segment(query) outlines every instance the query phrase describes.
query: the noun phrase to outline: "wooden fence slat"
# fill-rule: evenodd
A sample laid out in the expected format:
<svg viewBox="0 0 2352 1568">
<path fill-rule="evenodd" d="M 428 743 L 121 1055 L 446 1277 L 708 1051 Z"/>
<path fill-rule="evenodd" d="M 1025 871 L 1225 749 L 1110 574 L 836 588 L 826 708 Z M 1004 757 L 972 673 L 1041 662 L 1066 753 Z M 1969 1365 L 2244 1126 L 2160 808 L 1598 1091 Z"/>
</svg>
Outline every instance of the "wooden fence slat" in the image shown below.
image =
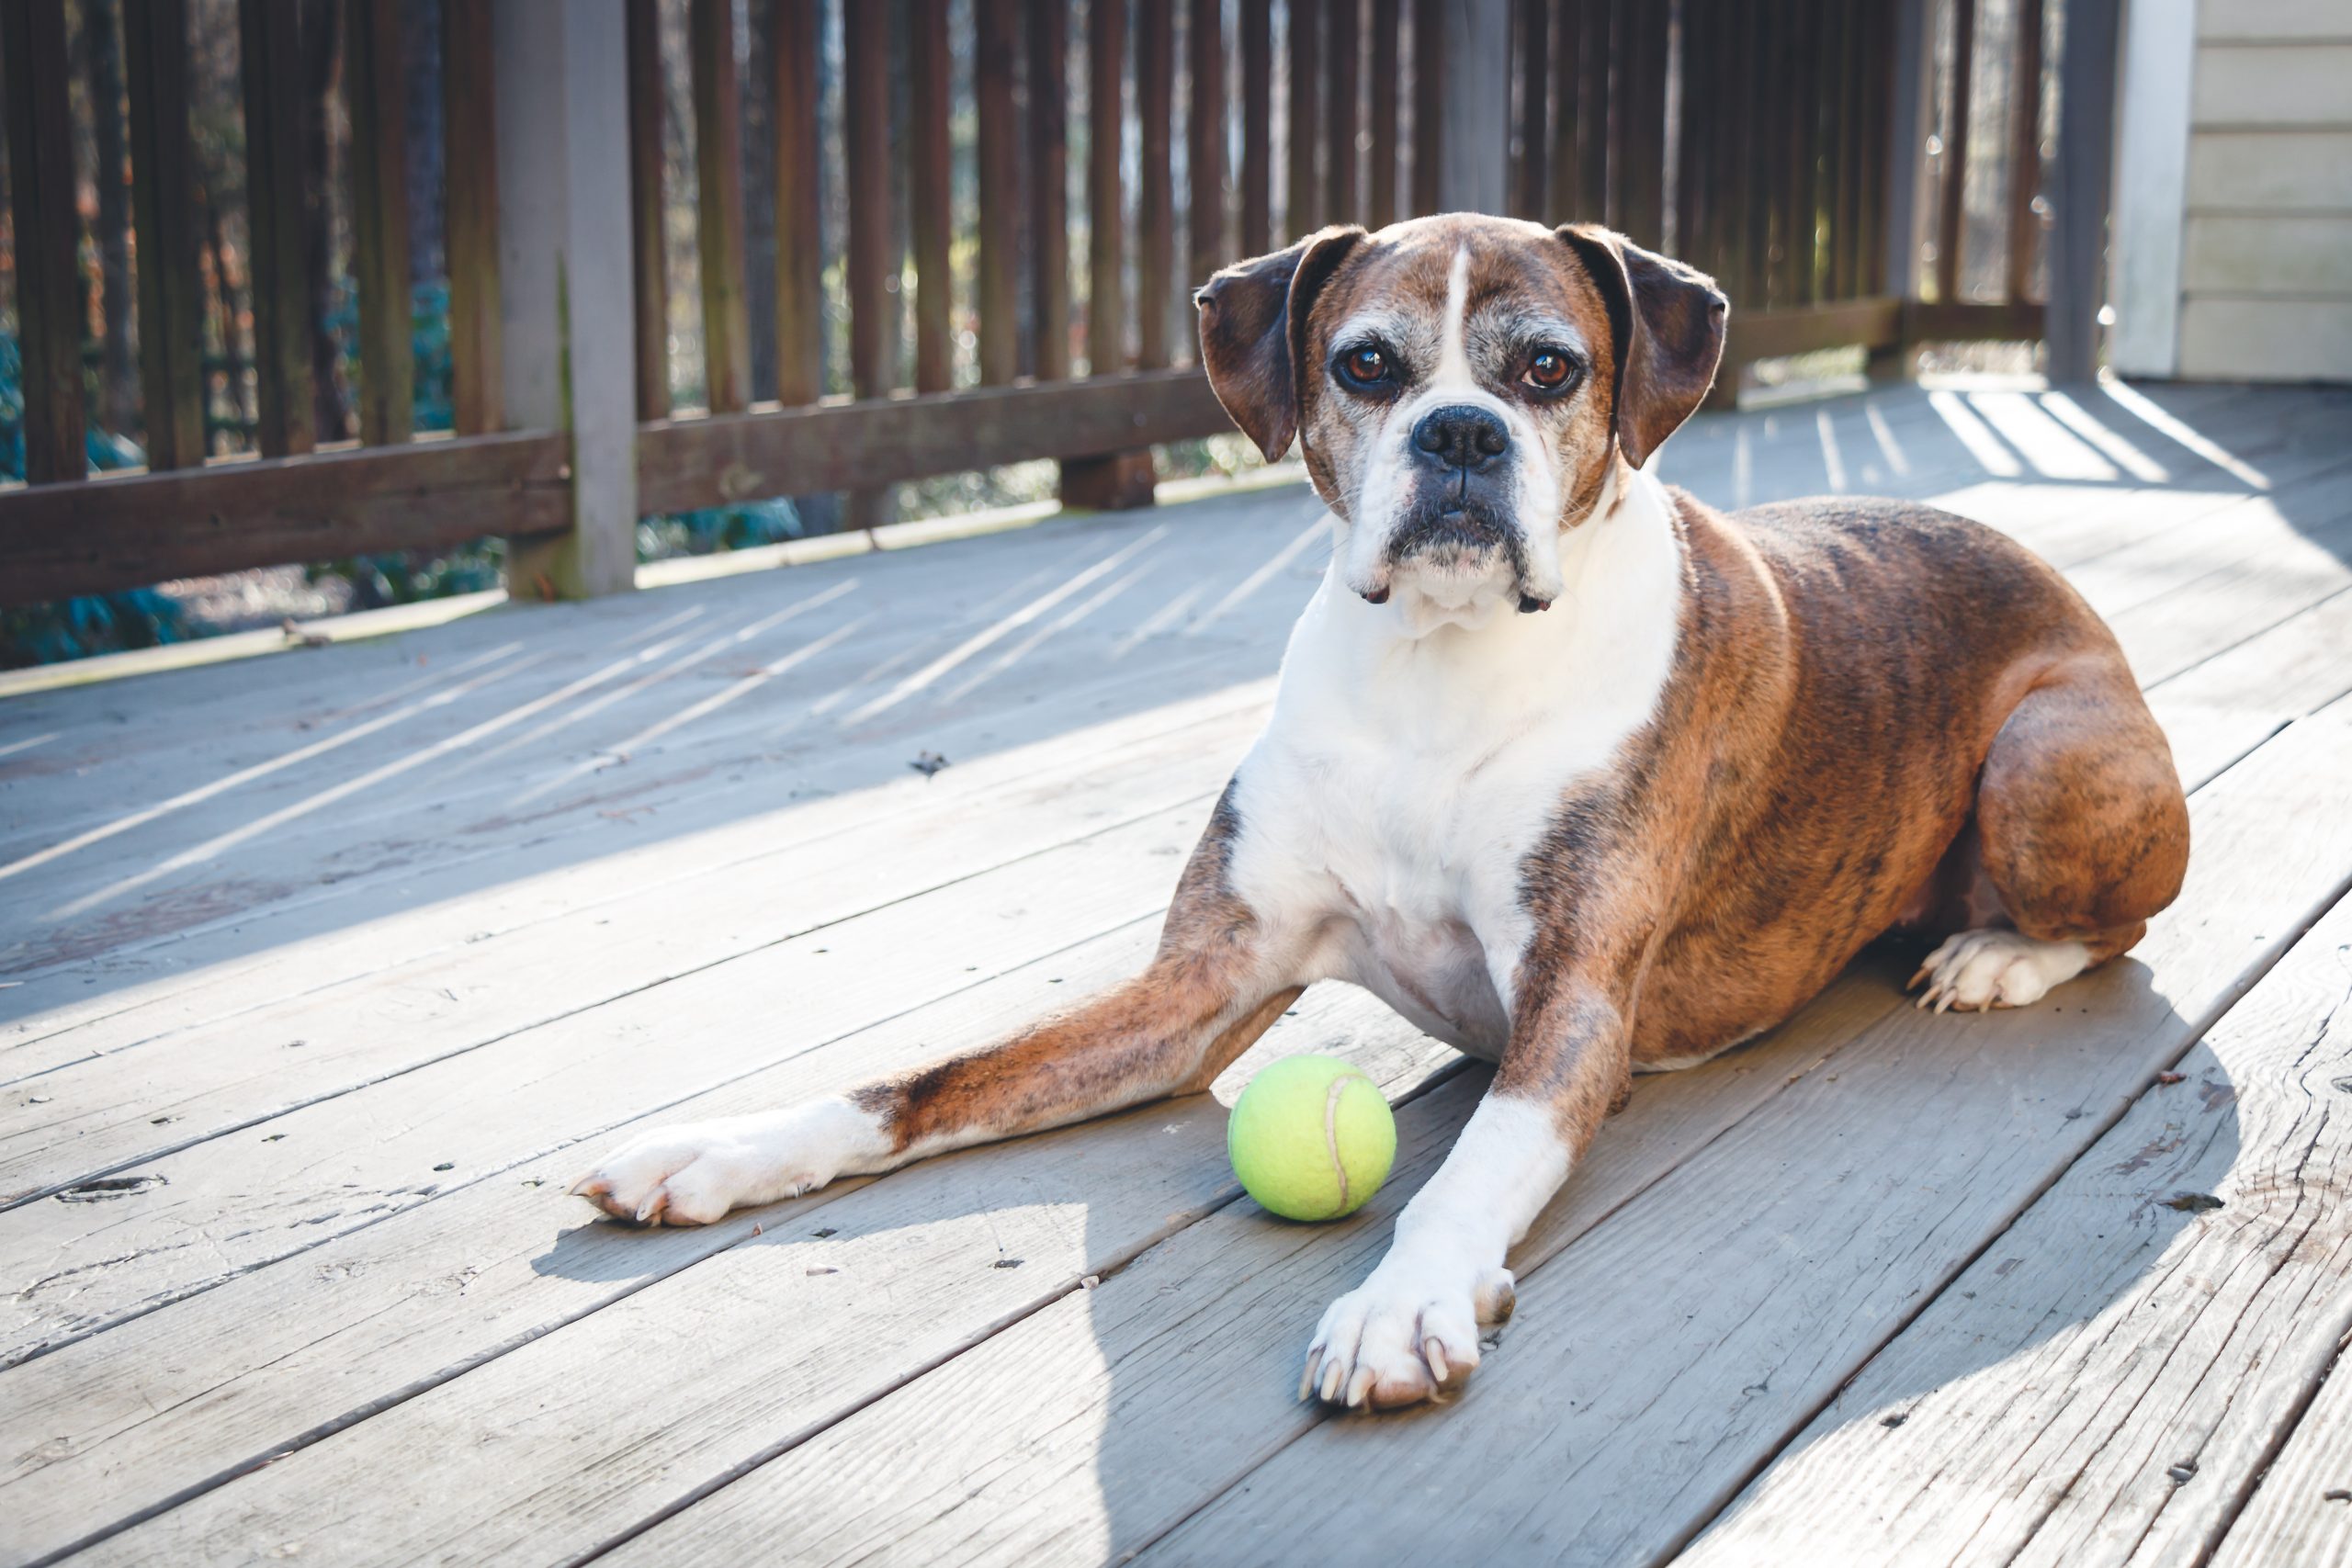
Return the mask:
<svg viewBox="0 0 2352 1568">
<path fill-rule="evenodd" d="M 1020 361 L 1019 276 L 1022 219 L 1018 153 L 1022 140 L 1016 89 L 1021 50 L 1018 0 L 978 0 L 974 73 L 977 128 L 978 259 L 976 310 L 980 378 L 984 384 L 1003 384 L 1018 376 Z"/>
<path fill-rule="evenodd" d="M 857 398 L 875 398 L 888 392 L 896 379 L 888 360 L 898 297 L 887 286 L 895 268 L 891 253 L 892 196 L 889 160 L 889 6 L 854 4 L 844 8 L 844 134 L 848 183 L 847 288 L 849 296 L 851 380 Z"/>
<path fill-rule="evenodd" d="M 306 169 L 303 152 L 301 63 L 297 7 L 272 0 L 240 0 L 241 77 L 245 125 L 249 254 L 257 402 L 256 442 L 265 457 L 308 453 L 316 442 L 311 378 L 315 324 L 311 320 L 304 260 L 303 209 Z"/>
<path fill-rule="evenodd" d="M 413 355 L 408 232 L 407 146 L 401 0 L 345 0 L 344 82 L 349 118 L 354 238 L 352 270 L 358 295 L 359 437 L 368 445 L 396 445 L 408 441 L 413 434 Z"/>
<path fill-rule="evenodd" d="M 1430 215 L 1439 209 L 1441 186 L 1437 139 L 1443 110 L 1444 0 L 1413 0 L 1412 28 L 1413 117 L 1411 133 L 1410 216 Z"/>
<path fill-rule="evenodd" d="M 2033 205 L 2041 185 L 2041 110 L 2044 45 L 2043 0 L 2018 0 L 2009 99 L 2010 141 L 2007 197 L 2006 298 L 2013 303 L 2024 300 L 2030 292 L 2040 227 Z"/>
<path fill-rule="evenodd" d="M 1621 42 L 1629 85 L 1624 110 L 1622 157 L 1627 181 L 1622 215 L 1622 228 L 1639 243 L 1655 249 L 1664 243 L 1666 128 L 1665 118 L 1669 11 L 1667 6 L 1646 3 L 1634 5 L 1628 14 L 1630 36 Z"/>
<path fill-rule="evenodd" d="M 1294 241 L 1321 227 L 1318 136 L 1322 122 L 1320 89 L 1323 50 L 1320 27 L 1323 0 L 1289 0 L 1287 156 L 1288 186 L 1285 201 L 1284 231 Z"/>
<path fill-rule="evenodd" d="M 1549 119 L 1547 110 L 1549 82 L 1551 0 L 1514 0 L 1512 29 L 1518 97 L 1511 204 L 1514 216 L 1540 220 L 1548 195 Z"/>
<path fill-rule="evenodd" d="M 2048 309 L 2044 334 L 2046 373 L 2054 384 L 2087 383 L 2096 374 L 2099 336 L 2098 319 L 2112 174 L 2119 42 L 2122 22 L 2120 0 L 2070 0 L 2064 11 L 2058 130 L 2050 191 L 2054 221 L 2048 236 Z"/>
<path fill-rule="evenodd" d="M 443 25 L 442 74 L 445 157 L 444 191 L 444 243 L 448 283 L 454 431 L 462 435 L 500 430 L 504 423 L 500 327 L 499 259 L 497 243 L 496 114 L 491 60 L 492 12 L 490 0 L 441 0 Z"/>
<path fill-rule="evenodd" d="M 821 395 L 824 331 L 821 291 L 822 234 L 819 118 L 820 0 L 770 0 L 775 76 L 772 115 L 775 176 L 775 274 L 778 400 L 788 407 L 815 401 Z"/>
<path fill-rule="evenodd" d="M 946 391 L 953 382 L 950 338 L 952 305 L 951 229 L 950 56 L 947 0 L 913 0 L 908 10 L 909 197 L 908 219 L 915 278 L 914 321 L 915 337 L 914 387 L 920 392 Z M 975 82 L 985 82 L 985 62 L 978 62 Z"/>
<path fill-rule="evenodd" d="M 1397 219 L 1397 186 L 1399 148 L 1400 28 L 1400 0 L 1372 0 L 1371 62 L 1368 83 L 1370 138 L 1366 226 L 1376 230 L 1393 223 Z"/>
<path fill-rule="evenodd" d="M 737 74 L 731 0 L 691 0 L 688 19 L 690 70 L 696 142 L 696 209 L 707 407 L 714 412 L 739 412 L 750 401 L 750 341 L 745 272 L 741 92 Z"/>
<path fill-rule="evenodd" d="M 1676 180 L 1676 250 L 1680 258 L 1703 270 L 1713 270 L 1704 229 L 1704 202 L 1711 146 L 1700 128 L 1700 117 L 1687 107 L 1695 100 L 1701 104 L 1712 104 L 1712 49 L 1714 42 L 1713 12 L 1703 0 L 1687 0 L 1682 12 L 1681 61 L 1682 102 L 1685 106 L 1682 133 L 1679 141 Z"/>
<path fill-rule="evenodd" d="M 1222 0 L 1193 0 L 1187 17 L 1187 48 L 1190 74 L 1190 100 L 1187 111 L 1189 194 L 1187 218 L 1190 260 L 1186 285 L 1198 288 L 1216 270 L 1235 258 L 1228 250 L 1227 201 L 1227 130 L 1225 60 L 1226 47 Z M 1189 321 L 1190 308 L 1180 308 L 1180 318 Z"/>
<path fill-rule="evenodd" d="M 1326 223 L 1359 222 L 1363 218 L 1357 140 L 1360 124 L 1362 26 L 1361 0 L 1326 0 L 1328 82 L 1327 111 L 1326 186 L 1319 210 Z"/>
<path fill-rule="evenodd" d="M 1823 82 L 1822 51 L 1829 37 L 1825 0 L 1799 0 L 1794 10 L 1792 89 L 1793 111 L 1791 120 L 1792 186 L 1788 245 L 1791 266 L 1790 305 L 1804 306 L 1818 300 L 1818 162 L 1820 151 L 1820 92 Z"/>
<path fill-rule="evenodd" d="M 1028 78 L 1030 168 L 1033 186 L 1031 237 L 1034 305 L 1035 320 L 1035 374 L 1041 382 L 1067 378 L 1070 369 L 1071 300 L 1069 278 L 1067 124 L 1068 107 L 1067 69 L 1069 0 L 1028 0 Z"/>
<path fill-rule="evenodd" d="M 1170 362 L 1170 307 L 1174 259 L 1173 192 L 1170 163 L 1172 136 L 1173 0 L 1137 0 L 1135 47 L 1135 74 L 1139 141 L 1139 182 L 1137 239 L 1137 366 L 1146 368 L 1163 367 Z"/>
<path fill-rule="evenodd" d="M 1577 118 L 1580 86 L 1579 67 L 1582 35 L 1579 0 L 1555 0 L 1547 88 L 1550 103 L 1547 134 L 1545 198 L 1542 220 L 1557 225 L 1578 220 L 1582 216 L 1577 143 Z M 1695 30 L 1686 23 L 1686 41 Z M 1692 8 L 1704 0 L 1686 0 Z"/>
<path fill-rule="evenodd" d="M 1890 188 L 1895 147 L 1894 85 L 1891 77 L 1897 57 L 1896 22 L 1889 8 L 1893 0 L 1860 0 L 1860 50 L 1863 60 L 1856 243 L 1859 263 L 1854 291 L 1864 296 L 1892 291 L 1888 237 Z"/>
<path fill-rule="evenodd" d="M 134 0 L 122 12 L 130 129 L 133 220 L 138 256 L 139 330 L 147 460 L 151 471 L 197 465 L 204 456 L 201 356 L 202 309 L 194 195 L 197 181 L 189 109 L 187 17 L 185 0 Z"/>
<path fill-rule="evenodd" d="M 1242 76 L 1243 146 L 1239 180 L 1239 249 L 1244 258 L 1263 254 L 1272 249 L 1272 0 L 1242 0 L 1239 22 Z"/>
<path fill-rule="evenodd" d="M 1090 288 L 1087 339 L 1090 373 L 1098 376 L 1117 372 L 1125 363 L 1122 263 L 1124 215 L 1121 168 L 1124 142 L 1125 0 L 1091 0 L 1089 8 L 1089 150 L 1088 209 Z"/>
<path fill-rule="evenodd" d="M 664 229 L 665 166 L 663 145 L 664 95 L 658 0 L 628 0 L 626 17 L 628 91 L 628 111 L 631 175 L 633 315 L 637 416 L 642 421 L 667 417 L 671 410 L 667 310 L 667 251 Z"/>
<path fill-rule="evenodd" d="M 1860 8 L 1866 0 L 1837 0 L 1834 26 L 1837 41 L 1833 140 L 1830 151 L 1829 253 L 1826 294 L 1831 300 L 1853 298 L 1860 290 L 1860 196 L 1863 107 Z"/>
<path fill-rule="evenodd" d="M 1954 0 L 1950 109 L 1946 118 L 1939 161 L 1939 207 L 1935 243 L 1936 296 L 1940 302 L 1958 300 L 1965 224 L 1964 190 L 1975 34 L 1976 0 Z"/>
<path fill-rule="evenodd" d="M 14 231 L 17 241 L 17 308 L 20 342 L 27 479 L 35 484 L 81 480 L 87 468 L 81 342 L 86 324 L 87 300 L 76 256 L 79 229 L 70 121 L 66 30 L 62 0 L 11 0 L 0 6 L 0 68 L 4 68 Z"/>
<path fill-rule="evenodd" d="M 1579 30 L 1576 137 L 1580 219 L 1598 222 L 1615 222 L 1618 214 L 1608 186 L 1611 0 L 1580 0 L 1577 17 Z"/>
</svg>

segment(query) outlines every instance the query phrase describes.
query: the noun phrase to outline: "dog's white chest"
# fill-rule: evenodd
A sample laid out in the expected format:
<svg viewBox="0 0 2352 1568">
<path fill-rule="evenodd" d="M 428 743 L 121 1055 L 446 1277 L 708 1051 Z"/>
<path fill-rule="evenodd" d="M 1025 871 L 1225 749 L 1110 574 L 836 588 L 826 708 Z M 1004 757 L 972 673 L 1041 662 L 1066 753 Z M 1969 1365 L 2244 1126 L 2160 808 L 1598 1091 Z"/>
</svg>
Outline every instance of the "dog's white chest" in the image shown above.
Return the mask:
<svg viewBox="0 0 2352 1568">
<path fill-rule="evenodd" d="M 1532 931 L 1521 892 L 1523 869 L 1577 781 L 1617 762 L 1623 741 L 1650 719 L 1671 669 L 1679 604 L 1679 554 L 1661 493 L 1641 480 L 1616 513 L 1574 539 L 1568 591 L 1548 614 L 1515 615 L 1415 637 L 1396 636 L 1394 614 L 1364 604 L 1329 578 L 1292 636 L 1272 724 L 1241 767 L 1235 795 L 1243 828 L 1231 869 L 1237 891 L 1266 919 L 1307 934 L 1317 972 L 1357 981 L 1440 1039 L 1485 1055 L 1499 1051 L 1508 1035 L 1512 973 Z"/>
</svg>

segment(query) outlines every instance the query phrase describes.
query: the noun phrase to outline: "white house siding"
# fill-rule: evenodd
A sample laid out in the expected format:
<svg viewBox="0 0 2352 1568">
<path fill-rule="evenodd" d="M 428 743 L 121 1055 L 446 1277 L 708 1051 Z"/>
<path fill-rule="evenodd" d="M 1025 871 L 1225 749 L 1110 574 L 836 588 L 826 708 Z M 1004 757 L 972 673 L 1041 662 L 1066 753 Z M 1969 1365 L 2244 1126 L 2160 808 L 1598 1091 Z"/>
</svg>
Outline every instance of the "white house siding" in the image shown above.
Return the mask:
<svg viewBox="0 0 2352 1568">
<path fill-rule="evenodd" d="M 2185 378 L 2352 380 L 2352 0 L 2198 0 L 2178 273 L 2177 374 Z"/>
</svg>

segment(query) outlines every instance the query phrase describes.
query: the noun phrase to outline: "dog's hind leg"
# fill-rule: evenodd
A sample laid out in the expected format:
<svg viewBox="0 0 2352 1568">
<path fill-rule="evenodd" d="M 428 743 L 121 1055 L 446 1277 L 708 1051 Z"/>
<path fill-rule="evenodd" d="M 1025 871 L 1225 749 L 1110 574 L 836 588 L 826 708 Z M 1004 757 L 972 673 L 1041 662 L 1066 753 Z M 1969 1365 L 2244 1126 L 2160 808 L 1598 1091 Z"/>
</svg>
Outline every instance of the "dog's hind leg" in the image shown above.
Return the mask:
<svg viewBox="0 0 2352 1568">
<path fill-rule="evenodd" d="M 2008 923 L 1958 931 L 1930 955 L 1913 982 L 1928 981 L 1921 1004 L 1966 1009 L 2029 1005 L 2074 975 L 2127 951 L 2144 932 L 2146 921 L 2176 897 L 2185 872 L 2189 835 L 2187 807 L 2167 745 L 2119 651 L 2110 647 L 2083 653 L 2059 665 L 2018 702 L 1992 743 L 1975 794 L 1977 866 Z"/>
</svg>

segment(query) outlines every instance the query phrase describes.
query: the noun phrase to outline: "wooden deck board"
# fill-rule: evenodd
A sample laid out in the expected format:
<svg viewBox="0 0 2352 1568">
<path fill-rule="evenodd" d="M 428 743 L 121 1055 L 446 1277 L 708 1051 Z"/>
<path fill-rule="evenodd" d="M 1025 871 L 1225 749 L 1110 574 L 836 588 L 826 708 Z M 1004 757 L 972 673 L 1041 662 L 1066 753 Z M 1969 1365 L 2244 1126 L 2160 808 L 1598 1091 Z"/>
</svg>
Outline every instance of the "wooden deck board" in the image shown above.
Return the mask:
<svg viewBox="0 0 2352 1568">
<path fill-rule="evenodd" d="M 1148 1545 L 1168 1561 L 1317 1555 L 1352 1540 L 1389 1555 L 1477 1495 L 1490 1546 L 1567 1560 L 1679 1545 L 1755 1475 L 1798 1464 L 1838 1366 L 1870 1374 L 1962 1303 L 1972 1247 L 2099 1167 L 2091 1145 L 2167 1049 L 2177 1055 L 2352 878 L 2341 782 L 2352 678 L 2352 393 L 2209 386 L 2075 396 L 1902 389 L 1697 423 L 1667 450 L 1667 476 L 1723 504 L 1842 490 L 1934 497 L 2044 550 L 2117 622 L 2199 796 L 2199 886 L 2144 948 L 2153 991 L 2101 976 L 2065 995 L 2083 1019 L 2023 1056 L 2027 1020 L 1917 1020 L 1867 964 L 1764 1044 L 1707 1070 L 1647 1081 L 1521 1254 L 1524 1314 L 1458 1409 L 1375 1424 L 1325 1421 L 1286 1399 L 1305 1327 L 1385 1243 L 1383 1219 L 1301 1231 L 1233 1201 L 1216 1105 L 1195 1100 L 841 1188 L 700 1232 L 636 1235 L 593 1223 L 555 1185 L 627 1125 L 768 1104 L 978 1037 L 1135 963 L 1209 797 L 1264 712 L 1265 679 L 1322 557 L 1314 503 L 1296 489 L 555 608 L 514 607 L 390 640 L 0 702 L 0 1186 L 26 1194 L 108 1170 L 171 1179 L 107 1203 L 34 1198 L 0 1215 L 0 1395 L 14 1451 L 0 1455 L 0 1562 L 237 1557 L 571 1561 L 628 1538 L 622 1560 L 1090 1560 Z M 1408 1165 L 1379 1202 L 1402 1203 L 1480 1080 L 1360 994 L 1314 993 L 1252 1055 L 1347 1050 L 1408 1094 Z M 1723 1330 L 1662 1357 L 1626 1335 L 1628 1291 L 1652 1323 L 1689 1309 Z M 2255 1421 L 2230 1453 L 2331 1451 L 2323 1387 L 2308 1438 Z M 2128 1519 L 2144 1478 L 2094 1468 L 2075 1509 Z M 2245 1521 L 2261 1541 L 2321 1540 L 2283 1486 Z M 1419 1478 L 1335 1519 L 1367 1461 Z M 1837 1167 L 1812 1194 L 1758 1180 L 1772 1160 Z M 2222 1510 L 2159 1515 L 2226 1544 L 2244 1486 Z M 2324 1361 L 2269 1373 L 2298 1412 Z M 1955 1173 L 1933 1190 L 1898 1160 L 1925 1147 Z M 956 764 L 928 782 L 905 769 L 926 748 Z M 1779 1328 L 1799 1306 L 1823 1319 L 1815 1339 Z M 2040 1129 L 2053 1096 L 2087 1114 Z"/>
<path fill-rule="evenodd" d="M 2179 1082 L 2156 1086 L 1855 1378 L 1685 1557 L 1696 1566 L 1803 1557 L 1812 1562 L 1953 1561 L 2073 1565 L 2205 1561 L 2352 1326 L 2352 1134 L 2335 1110 L 2352 1053 L 2352 901 L 2335 907 L 2177 1066 Z"/>
</svg>

